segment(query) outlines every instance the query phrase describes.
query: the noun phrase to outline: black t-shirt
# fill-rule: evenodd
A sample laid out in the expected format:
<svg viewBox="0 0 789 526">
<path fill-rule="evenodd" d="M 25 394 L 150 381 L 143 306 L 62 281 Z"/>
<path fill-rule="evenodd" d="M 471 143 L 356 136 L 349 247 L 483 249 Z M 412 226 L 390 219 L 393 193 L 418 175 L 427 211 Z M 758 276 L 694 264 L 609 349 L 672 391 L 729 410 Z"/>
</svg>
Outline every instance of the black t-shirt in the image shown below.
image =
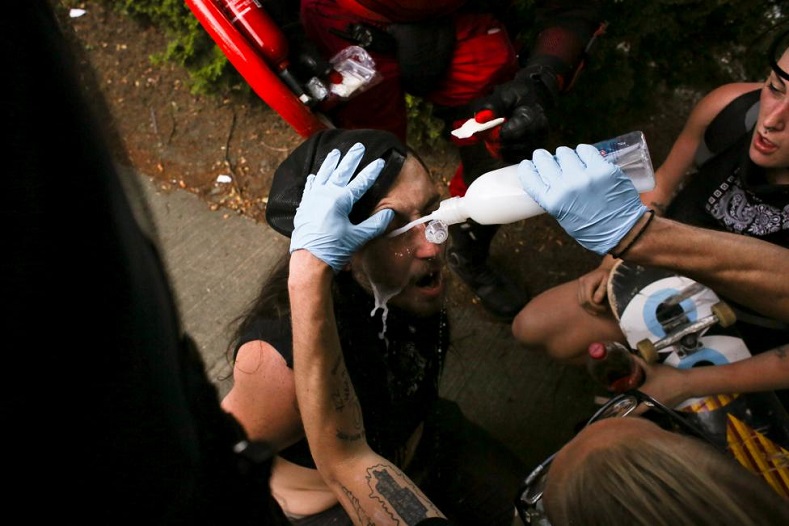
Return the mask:
<svg viewBox="0 0 789 526">
<path fill-rule="evenodd" d="M 374 298 L 355 281 L 349 272 L 342 272 L 336 277 L 333 292 L 335 313 L 345 362 L 362 408 L 367 437 L 372 450 L 398 464 L 403 446 L 420 423 L 427 417 L 438 397 L 438 386 L 448 342 L 448 320 L 444 311 L 425 318 L 416 317 L 389 305 L 385 325 L 381 308 L 372 315 L 375 304 Z M 282 355 L 289 367 L 293 367 L 292 340 L 290 316 L 277 319 L 255 319 L 238 343 L 236 349 L 248 341 L 259 340 L 267 341 Z M 281 456 L 299 465 L 315 468 L 306 440 L 303 439 L 280 452 Z"/>
</svg>

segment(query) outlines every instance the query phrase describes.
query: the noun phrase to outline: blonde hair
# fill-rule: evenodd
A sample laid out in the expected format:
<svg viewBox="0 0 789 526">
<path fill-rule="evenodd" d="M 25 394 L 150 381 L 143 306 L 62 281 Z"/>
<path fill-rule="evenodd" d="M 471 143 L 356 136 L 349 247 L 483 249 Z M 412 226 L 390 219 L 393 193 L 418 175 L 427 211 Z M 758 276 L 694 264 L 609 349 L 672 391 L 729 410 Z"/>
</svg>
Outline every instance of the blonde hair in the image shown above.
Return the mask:
<svg viewBox="0 0 789 526">
<path fill-rule="evenodd" d="M 699 441 L 683 437 L 682 442 L 653 439 L 620 442 L 591 453 L 571 472 L 565 475 L 545 501 L 546 510 L 553 526 L 571 525 L 630 526 L 656 526 L 787 525 L 789 521 L 789 503 L 759 478 L 747 471 L 735 461 Z"/>
</svg>

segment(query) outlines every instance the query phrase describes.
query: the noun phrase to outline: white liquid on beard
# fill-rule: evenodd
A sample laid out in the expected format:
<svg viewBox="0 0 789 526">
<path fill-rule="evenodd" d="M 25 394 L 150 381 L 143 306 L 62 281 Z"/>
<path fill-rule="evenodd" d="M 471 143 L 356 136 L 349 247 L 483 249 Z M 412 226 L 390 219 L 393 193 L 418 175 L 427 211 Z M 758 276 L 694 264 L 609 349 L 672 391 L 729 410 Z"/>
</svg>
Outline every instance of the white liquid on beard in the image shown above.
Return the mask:
<svg viewBox="0 0 789 526">
<path fill-rule="evenodd" d="M 370 313 L 370 317 L 374 317 L 378 309 L 382 309 L 382 328 L 378 335 L 380 339 L 384 340 L 388 347 L 388 341 L 385 336 L 387 327 L 386 325 L 388 314 L 388 308 L 387 304 L 390 299 L 398 294 L 405 288 L 405 284 L 398 286 L 386 286 L 380 283 L 376 283 L 371 277 L 370 269 L 370 265 L 366 257 L 363 260 L 363 267 L 368 279 L 373 292 L 375 304 L 373 309 Z"/>
<path fill-rule="evenodd" d="M 388 346 L 388 340 L 386 340 L 385 335 L 387 327 L 388 308 L 387 304 L 389 300 L 400 292 L 402 288 L 398 289 L 386 290 L 378 284 L 371 282 L 371 286 L 374 294 L 375 304 L 373 309 L 370 314 L 372 318 L 379 308 L 382 310 L 382 331 L 378 334 L 379 338 L 386 341 Z"/>
</svg>

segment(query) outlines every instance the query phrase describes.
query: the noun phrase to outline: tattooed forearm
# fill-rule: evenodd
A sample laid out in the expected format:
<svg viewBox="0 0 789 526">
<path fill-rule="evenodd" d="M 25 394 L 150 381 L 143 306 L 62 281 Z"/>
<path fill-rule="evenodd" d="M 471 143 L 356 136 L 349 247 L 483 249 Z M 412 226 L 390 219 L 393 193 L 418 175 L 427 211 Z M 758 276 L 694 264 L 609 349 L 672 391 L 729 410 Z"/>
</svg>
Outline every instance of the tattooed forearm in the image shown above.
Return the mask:
<svg viewBox="0 0 789 526">
<path fill-rule="evenodd" d="M 353 432 L 349 432 L 338 428 L 334 436 L 342 441 L 351 442 L 357 441 L 365 439 L 365 433 L 364 429 L 357 431 Z"/>
<path fill-rule="evenodd" d="M 374 522 L 370 518 L 364 511 L 363 507 L 361 506 L 358 498 L 354 495 L 350 489 L 342 485 L 340 487 L 342 492 L 346 499 L 351 505 L 358 519 L 357 523 L 371 526 L 375 526 Z"/>
<path fill-rule="evenodd" d="M 342 356 L 340 354 L 331 370 L 331 377 L 333 378 L 335 388 L 332 392 L 332 401 L 336 411 L 341 411 L 345 409 L 346 405 L 352 402 L 357 402 L 351 381 L 346 370 Z"/>
<path fill-rule="evenodd" d="M 389 464 L 378 464 L 367 469 L 367 476 L 371 497 L 379 501 L 384 510 L 388 510 L 403 520 L 405 524 L 413 524 L 427 517 L 429 512 L 440 513 L 437 508 L 423 497 L 421 491 L 400 471 Z"/>
<path fill-rule="evenodd" d="M 363 423 L 363 418 L 360 405 L 355 398 L 351 403 L 338 410 L 341 413 L 351 413 L 337 423 L 343 424 L 345 428 L 338 427 L 334 436 L 343 441 L 352 442 L 366 439 L 366 435 Z"/>
<path fill-rule="evenodd" d="M 340 355 L 331 370 L 331 375 L 334 387 L 331 394 L 332 403 L 336 413 L 340 414 L 341 418 L 337 420 L 338 426 L 334 436 L 341 441 L 350 442 L 360 441 L 366 438 L 361 407 L 357 398 L 350 378 L 344 364 L 343 359 Z"/>
<path fill-rule="evenodd" d="M 358 519 L 357 523 L 368 525 L 384 522 L 381 518 L 386 517 L 388 522 L 395 524 L 414 524 L 430 516 L 440 516 L 438 509 L 427 500 L 410 480 L 405 475 L 392 465 L 387 463 L 367 467 L 366 476 L 369 493 L 365 495 L 357 495 L 347 486 L 341 486 L 341 490 L 345 499 L 350 503 Z M 372 501 L 377 503 L 372 508 L 368 503 Z"/>
</svg>

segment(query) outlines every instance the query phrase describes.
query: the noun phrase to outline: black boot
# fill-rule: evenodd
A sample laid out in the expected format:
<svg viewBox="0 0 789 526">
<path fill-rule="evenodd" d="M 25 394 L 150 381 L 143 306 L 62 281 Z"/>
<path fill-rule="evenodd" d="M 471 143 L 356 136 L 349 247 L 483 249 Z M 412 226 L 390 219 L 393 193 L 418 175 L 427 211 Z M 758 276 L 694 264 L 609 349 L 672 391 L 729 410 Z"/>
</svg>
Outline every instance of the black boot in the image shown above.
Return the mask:
<svg viewBox="0 0 789 526">
<path fill-rule="evenodd" d="M 470 220 L 449 227 L 451 243 L 447 251 L 447 259 L 449 267 L 479 298 L 486 310 L 496 317 L 504 321 L 511 321 L 529 300 L 529 295 L 511 280 L 488 265 L 487 261 L 490 244 L 499 227 L 498 225 L 481 225 Z"/>
</svg>

